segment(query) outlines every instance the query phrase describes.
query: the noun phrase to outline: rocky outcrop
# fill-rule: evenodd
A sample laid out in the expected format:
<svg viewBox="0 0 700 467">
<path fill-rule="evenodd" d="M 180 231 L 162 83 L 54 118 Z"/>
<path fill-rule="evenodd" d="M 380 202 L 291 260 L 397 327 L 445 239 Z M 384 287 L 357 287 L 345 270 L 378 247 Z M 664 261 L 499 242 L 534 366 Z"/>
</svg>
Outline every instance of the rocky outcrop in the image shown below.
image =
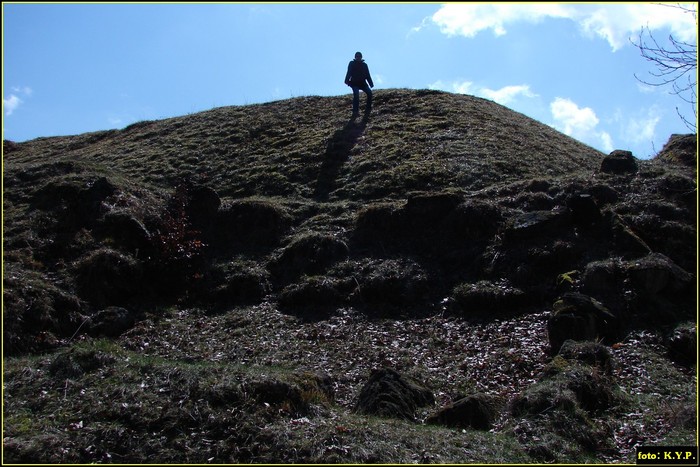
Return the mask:
<svg viewBox="0 0 700 467">
<path fill-rule="evenodd" d="M 697 322 L 684 322 L 679 324 L 670 332 L 666 338 L 666 344 L 670 357 L 675 361 L 688 366 L 697 365 Z"/>
<path fill-rule="evenodd" d="M 634 173 L 638 171 L 638 166 L 636 160 L 630 151 L 619 150 L 615 150 L 606 157 L 603 160 L 601 164 L 601 171 L 607 173 L 618 174 L 616 175 Z"/>
<path fill-rule="evenodd" d="M 547 327 L 552 354 L 558 353 L 563 343 L 568 340 L 585 341 L 603 340 L 609 343 L 618 336 L 620 327 L 619 319 L 597 300 L 579 293 L 567 293 L 554 303 L 552 315 L 549 319 Z"/>
<path fill-rule="evenodd" d="M 697 134 L 673 134 L 669 139 L 660 152 L 656 155 L 655 159 L 661 161 L 681 164 L 693 169 L 697 169 L 697 153 L 698 149 L 697 142 Z"/>
<path fill-rule="evenodd" d="M 613 437 L 611 431 L 597 428 L 592 421 L 593 417 L 625 401 L 625 396 L 618 388 L 613 378 L 607 375 L 596 366 L 599 361 L 591 365 L 581 360 L 581 355 L 591 356 L 591 348 L 575 350 L 567 344 L 566 356 L 558 355 L 552 360 L 539 380 L 511 400 L 509 404 L 509 412 L 516 424 L 515 433 L 527 451 L 534 459 L 546 462 L 556 462 L 569 456 L 576 451 L 586 451 L 593 452 L 613 445 Z M 553 438 L 560 440 L 543 443 L 537 440 Z M 552 446 L 561 446 L 556 451 Z"/>
<path fill-rule="evenodd" d="M 496 397 L 485 394 L 473 394 L 459 399 L 448 405 L 426 419 L 426 424 L 434 424 L 463 429 L 468 428 L 480 430 L 487 430 L 491 429 L 497 417 L 502 402 Z"/>
<path fill-rule="evenodd" d="M 88 333 L 93 336 L 116 337 L 127 331 L 133 327 L 137 320 L 137 314 L 125 308 L 112 306 L 99 311 L 90 318 L 87 323 L 88 327 Z"/>
<path fill-rule="evenodd" d="M 334 263 L 347 259 L 349 252 L 348 246 L 343 240 L 331 235 L 324 235 L 311 233 L 297 237 L 287 246 L 283 248 L 279 255 L 270 262 L 269 268 L 278 280 L 283 283 L 293 282 L 303 275 L 318 275 L 323 273 Z"/>
<path fill-rule="evenodd" d="M 417 409 L 434 403 L 434 397 L 431 391 L 420 384 L 390 368 L 383 368 L 373 372 L 359 394 L 354 409 L 356 413 L 402 419 L 411 421 L 415 420 L 415 413 Z"/>
<path fill-rule="evenodd" d="M 609 347 L 598 342 L 590 341 L 583 341 L 565 340 L 559 350 L 558 355 L 567 360 L 573 362 L 579 362 L 600 370 L 604 374 L 610 375 L 615 367 L 614 360 Z"/>
</svg>

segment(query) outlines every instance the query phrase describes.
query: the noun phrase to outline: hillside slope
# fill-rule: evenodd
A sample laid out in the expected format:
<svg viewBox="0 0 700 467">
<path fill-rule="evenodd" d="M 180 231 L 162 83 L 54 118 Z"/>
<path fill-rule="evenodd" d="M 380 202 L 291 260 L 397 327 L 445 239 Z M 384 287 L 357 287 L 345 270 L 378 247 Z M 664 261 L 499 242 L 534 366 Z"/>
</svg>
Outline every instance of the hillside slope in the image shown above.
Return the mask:
<svg viewBox="0 0 700 467">
<path fill-rule="evenodd" d="M 350 97 L 305 97 L 257 105 L 219 108 L 186 116 L 134 124 L 124 129 L 14 143 L 4 140 L 3 347 L 5 358 L 5 462 L 388 462 L 577 462 L 630 461 L 638 444 L 695 444 L 696 286 L 696 135 L 676 135 L 654 160 L 642 162 L 623 150 L 606 155 L 529 118 L 484 99 L 434 91 L 378 90 L 370 119 L 349 121 Z"/>
<path fill-rule="evenodd" d="M 337 199 L 372 199 L 384 197 L 404 197 L 407 190 L 435 190 L 453 187 L 473 191 L 501 181 L 513 181 L 540 176 L 557 176 L 580 170 L 593 170 L 599 167 L 602 154 L 542 124 L 490 101 L 474 97 L 430 91 L 377 91 L 374 112 L 370 120 L 349 122 L 347 97 L 308 97 L 241 107 L 224 107 L 183 117 L 136 123 L 124 129 L 60 138 L 42 138 L 22 144 L 20 152 L 6 156 L 8 163 L 42 163 L 67 159 L 99 164 L 124 176 L 163 188 L 170 188 L 186 173 L 205 177 L 221 196 L 296 196 L 309 198 L 330 196 L 333 191 Z"/>
</svg>

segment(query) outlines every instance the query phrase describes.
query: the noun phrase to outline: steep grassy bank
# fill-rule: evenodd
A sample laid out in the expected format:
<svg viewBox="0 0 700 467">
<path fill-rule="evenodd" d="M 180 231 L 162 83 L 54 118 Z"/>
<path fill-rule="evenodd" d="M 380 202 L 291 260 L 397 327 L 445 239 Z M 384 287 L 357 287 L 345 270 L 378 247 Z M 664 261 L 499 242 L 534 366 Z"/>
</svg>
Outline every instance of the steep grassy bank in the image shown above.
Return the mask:
<svg viewBox="0 0 700 467">
<path fill-rule="evenodd" d="M 696 444 L 696 276 L 696 136 L 674 137 L 654 161 L 640 161 L 622 151 L 607 156 L 520 114 L 486 100 L 431 91 L 377 90 L 375 112 L 369 119 L 349 121 L 349 97 L 308 97 L 251 106 L 222 108 L 183 117 L 134 124 L 125 129 L 18 143 L 4 141 L 4 294 L 3 311 L 5 462 L 443 462 L 492 463 L 630 461 L 638 444 Z M 383 367 L 399 374 L 364 405 L 359 398 Z M 415 392 L 433 397 L 410 399 Z"/>
</svg>

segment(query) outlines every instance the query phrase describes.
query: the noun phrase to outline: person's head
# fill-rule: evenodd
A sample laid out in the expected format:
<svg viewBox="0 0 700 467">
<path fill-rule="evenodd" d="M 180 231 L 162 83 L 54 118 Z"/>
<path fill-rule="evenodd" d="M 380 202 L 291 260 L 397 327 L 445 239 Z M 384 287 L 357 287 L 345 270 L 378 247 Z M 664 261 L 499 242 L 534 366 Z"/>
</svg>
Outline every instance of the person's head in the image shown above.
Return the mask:
<svg viewBox="0 0 700 467">
<path fill-rule="evenodd" d="M 362 53 L 358 51 L 358 52 L 355 53 L 355 60 L 362 60 Z"/>
</svg>

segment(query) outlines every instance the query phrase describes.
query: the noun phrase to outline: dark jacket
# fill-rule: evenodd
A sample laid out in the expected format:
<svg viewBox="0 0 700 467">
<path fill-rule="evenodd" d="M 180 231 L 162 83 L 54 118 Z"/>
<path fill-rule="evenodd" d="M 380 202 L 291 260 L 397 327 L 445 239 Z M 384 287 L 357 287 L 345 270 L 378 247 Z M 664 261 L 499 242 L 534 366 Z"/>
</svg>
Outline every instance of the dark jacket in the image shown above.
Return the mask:
<svg viewBox="0 0 700 467">
<path fill-rule="evenodd" d="M 356 87 L 364 87 L 368 83 L 372 88 L 374 85 L 367 64 L 362 60 L 352 60 L 349 64 L 345 79 L 345 84 Z"/>
</svg>

